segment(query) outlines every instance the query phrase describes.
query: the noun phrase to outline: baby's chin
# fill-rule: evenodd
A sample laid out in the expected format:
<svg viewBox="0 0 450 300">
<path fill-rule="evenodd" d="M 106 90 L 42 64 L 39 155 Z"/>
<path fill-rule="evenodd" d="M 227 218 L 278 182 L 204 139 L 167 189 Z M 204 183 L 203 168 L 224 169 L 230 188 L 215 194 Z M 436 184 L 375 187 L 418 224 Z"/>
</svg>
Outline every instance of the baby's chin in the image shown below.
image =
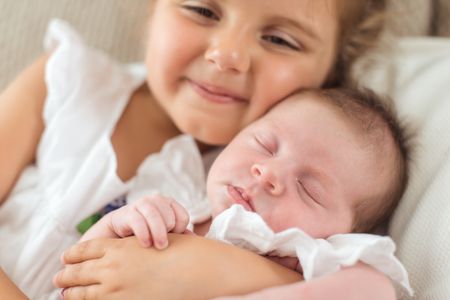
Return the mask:
<svg viewBox="0 0 450 300">
<path fill-rule="evenodd" d="M 213 203 L 215 204 L 211 204 L 211 213 L 213 219 L 230 207 L 230 205 L 227 205 L 223 203 Z"/>
</svg>

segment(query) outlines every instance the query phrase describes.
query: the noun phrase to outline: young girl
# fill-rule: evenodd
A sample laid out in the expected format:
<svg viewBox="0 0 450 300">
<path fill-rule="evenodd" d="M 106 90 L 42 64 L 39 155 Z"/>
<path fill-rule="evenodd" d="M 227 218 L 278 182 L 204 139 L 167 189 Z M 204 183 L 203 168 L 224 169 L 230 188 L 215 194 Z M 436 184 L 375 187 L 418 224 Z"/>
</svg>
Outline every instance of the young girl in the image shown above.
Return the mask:
<svg viewBox="0 0 450 300">
<path fill-rule="evenodd" d="M 164 143 L 184 131 L 199 140 L 199 146 L 226 144 L 240 129 L 263 114 L 274 104 L 297 90 L 335 84 L 343 79 L 358 49 L 355 27 L 372 34 L 367 40 L 373 39 L 378 32 L 362 25 L 373 24 L 367 16 L 383 8 L 383 1 L 346 1 L 334 0 L 312 1 L 259 1 L 204 1 L 158 0 L 153 3 L 148 35 L 146 73 L 135 67 L 124 68 L 86 46 L 76 33 L 63 23 L 55 22 L 50 26 L 46 41 L 48 52 L 25 71 L 0 96 L 0 139 L 5 146 L 0 151 L 1 175 L 0 199 L 3 203 L 0 212 L 2 238 L 1 267 L 33 299 L 51 291 L 51 277 L 58 267 L 57 257 L 63 249 L 76 241 L 74 229 L 78 222 L 111 201 L 128 193 L 141 170 L 149 167 L 145 162 L 150 155 L 158 152 Z M 350 44 L 352 51 L 346 50 Z"/>
</svg>

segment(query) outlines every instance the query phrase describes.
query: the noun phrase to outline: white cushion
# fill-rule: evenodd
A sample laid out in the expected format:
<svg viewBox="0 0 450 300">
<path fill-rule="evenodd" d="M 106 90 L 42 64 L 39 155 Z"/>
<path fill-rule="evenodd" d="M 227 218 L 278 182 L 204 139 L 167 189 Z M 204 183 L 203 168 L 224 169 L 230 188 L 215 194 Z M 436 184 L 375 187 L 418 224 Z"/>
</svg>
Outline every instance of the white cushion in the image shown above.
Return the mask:
<svg viewBox="0 0 450 300">
<path fill-rule="evenodd" d="M 398 246 L 398 255 L 409 272 L 412 286 L 416 292 L 416 299 L 445 300 L 450 299 L 450 123 L 450 39 L 438 38 L 400 39 L 394 46 L 396 52 L 378 61 L 370 71 L 363 75 L 362 81 L 367 85 L 382 93 L 386 93 L 392 96 L 401 116 L 414 126 L 417 132 L 416 150 L 413 156 L 410 183 L 390 225 L 390 232 Z"/>
</svg>

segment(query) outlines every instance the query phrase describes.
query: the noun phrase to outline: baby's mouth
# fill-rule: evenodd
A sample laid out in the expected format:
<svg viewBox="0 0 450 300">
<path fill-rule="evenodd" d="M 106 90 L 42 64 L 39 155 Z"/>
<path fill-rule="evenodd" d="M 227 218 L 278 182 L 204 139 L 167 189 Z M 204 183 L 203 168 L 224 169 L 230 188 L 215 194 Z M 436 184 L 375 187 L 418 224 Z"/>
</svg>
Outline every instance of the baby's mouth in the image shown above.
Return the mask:
<svg viewBox="0 0 450 300">
<path fill-rule="evenodd" d="M 247 194 L 243 188 L 232 185 L 228 185 L 227 188 L 228 195 L 229 195 L 233 203 L 242 205 L 246 210 L 253 212 L 255 212 L 251 197 Z"/>
</svg>

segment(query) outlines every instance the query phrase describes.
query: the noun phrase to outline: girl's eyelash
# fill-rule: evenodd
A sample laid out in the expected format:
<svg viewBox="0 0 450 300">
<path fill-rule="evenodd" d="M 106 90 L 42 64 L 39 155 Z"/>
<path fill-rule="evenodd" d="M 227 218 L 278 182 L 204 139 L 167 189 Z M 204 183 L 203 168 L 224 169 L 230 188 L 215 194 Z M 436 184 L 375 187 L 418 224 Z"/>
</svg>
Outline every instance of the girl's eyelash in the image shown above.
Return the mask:
<svg viewBox="0 0 450 300">
<path fill-rule="evenodd" d="M 282 47 L 286 47 L 296 51 L 300 51 L 301 49 L 301 47 L 297 47 L 299 46 L 293 44 L 285 39 L 281 37 L 273 35 L 266 35 L 262 37 L 262 39 L 268 42 Z"/>
<path fill-rule="evenodd" d="M 182 6 L 186 9 L 195 13 L 202 17 L 209 19 L 216 20 L 216 21 L 220 19 L 219 18 L 211 9 L 205 7 L 199 6 L 187 5 Z"/>
</svg>

